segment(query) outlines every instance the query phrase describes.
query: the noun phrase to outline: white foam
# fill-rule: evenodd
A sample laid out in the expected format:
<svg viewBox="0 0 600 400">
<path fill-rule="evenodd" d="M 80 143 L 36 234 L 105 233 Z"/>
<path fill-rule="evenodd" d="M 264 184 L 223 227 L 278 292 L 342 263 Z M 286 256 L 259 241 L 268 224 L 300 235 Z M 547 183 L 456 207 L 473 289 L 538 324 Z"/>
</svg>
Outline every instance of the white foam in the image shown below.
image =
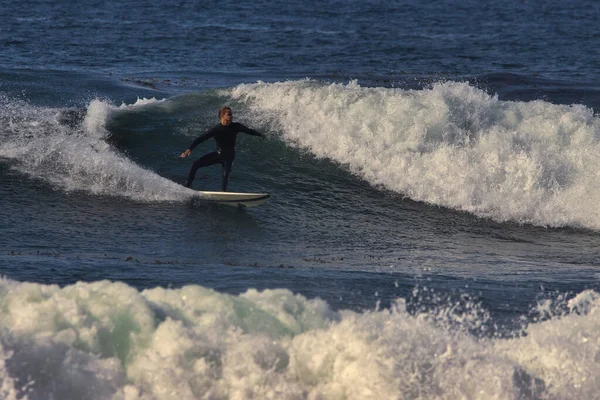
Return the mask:
<svg viewBox="0 0 600 400">
<path fill-rule="evenodd" d="M 410 90 L 360 87 L 357 83 L 327 85 L 308 80 L 291 82 L 244 84 L 232 89 L 232 96 L 248 105 L 255 118 L 266 120 L 291 144 L 307 149 L 317 156 L 329 158 L 346 165 L 351 171 L 371 183 L 406 195 L 413 199 L 464 211 L 501 221 L 511 220 L 547 226 L 573 226 L 600 229 L 600 120 L 590 109 L 580 105 L 562 106 L 541 101 L 525 102 L 502 101 L 466 83 L 447 82 L 422 90 Z"/>
<path fill-rule="evenodd" d="M 238 296 L 226 295 L 198 286 L 189 286 L 179 289 L 153 289 L 140 292 L 124 284 L 104 281 L 60 287 L 0 280 L 0 325 L 0 392 L 4 398 L 135 399 L 257 398 L 266 399 L 356 399 L 415 398 L 427 399 L 592 398 L 600 391 L 600 365 L 597 361 L 600 337 L 599 296 L 593 292 L 583 292 L 574 304 L 586 304 L 578 312 L 530 325 L 523 336 L 512 339 L 478 339 L 467 332 L 475 325 L 460 323 L 482 314 L 458 315 L 452 319 L 453 308 L 415 315 L 408 314 L 403 300 L 399 299 L 392 309 L 359 313 L 347 311 L 334 312 L 321 300 L 309 300 L 285 290 L 248 291 Z"/>
<path fill-rule="evenodd" d="M 180 201 L 189 198 L 190 192 L 181 186 L 141 166 L 114 150 L 105 140 L 108 135 L 105 125 L 111 113 L 117 109 L 134 108 L 160 102 L 154 99 L 142 99 L 129 106 L 116 107 L 107 102 L 96 99 L 89 103 L 81 126 L 74 127 L 59 123 L 57 116 L 66 110 L 32 106 L 26 103 L 2 98 L 0 102 L 0 156 L 12 160 L 11 166 L 21 172 L 46 181 L 66 191 L 84 191 L 89 193 L 125 197 L 140 201 Z"/>
<path fill-rule="evenodd" d="M 162 103 L 165 102 L 165 99 L 157 99 L 153 97 L 154 98 L 138 98 L 135 103 L 131 104 L 128 104 L 123 102 L 119 108 L 120 109 L 130 110 L 133 109 L 149 105 Z"/>
</svg>

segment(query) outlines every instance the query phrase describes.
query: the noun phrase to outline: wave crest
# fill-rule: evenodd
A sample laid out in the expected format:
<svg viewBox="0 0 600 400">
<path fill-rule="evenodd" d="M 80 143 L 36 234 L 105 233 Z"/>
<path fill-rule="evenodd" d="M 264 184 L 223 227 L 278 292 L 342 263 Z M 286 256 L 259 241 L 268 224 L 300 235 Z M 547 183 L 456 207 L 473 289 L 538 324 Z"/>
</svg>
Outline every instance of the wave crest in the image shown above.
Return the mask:
<svg viewBox="0 0 600 400">
<path fill-rule="evenodd" d="M 347 166 L 349 170 L 374 185 L 403 194 L 415 200 L 460 210 L 501 221 L 511 220 L 545 226 L 571 226 L 600 229 L 600 210 L 597 206 L 600 199 L 600 120 L 590 109 L 580 105 L 556 105 L 543 101 L 521 102 L 502 101 L 467 83 L 443 82 L 422 90 L 410 90 L 360 87 L 356 82 L 326 85 L 309 80 L 291 82 L 244 84 L 233 88 L 232 96 L 248 106 L 256 119 L 262 119 L 281 132 L 285 141 L 292 145 L 307 149 L 318 157 L 329 158 Z"/>
</svg>

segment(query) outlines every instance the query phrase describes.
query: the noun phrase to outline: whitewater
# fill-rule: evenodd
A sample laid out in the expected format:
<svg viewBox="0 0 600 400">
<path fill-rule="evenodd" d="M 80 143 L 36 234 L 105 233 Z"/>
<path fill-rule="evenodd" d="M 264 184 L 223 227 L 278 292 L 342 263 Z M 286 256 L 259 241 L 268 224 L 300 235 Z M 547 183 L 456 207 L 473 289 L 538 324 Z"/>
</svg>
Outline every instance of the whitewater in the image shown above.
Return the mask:
<svg viewBox="0 0 600 400">
<path fill-rule="evenodd" d="M 482 335 L 486 312 L 474 304 L 457 311 L 454 304 L 425 313 L 409 313 L 404 300 L 399 298 L 390 309 L 360 312 L 335 311 L 319 299 L 309 300 L 284 289 L 257 291 L 251 288 L 238 296 L 223 294 L 195 285 L 174 289 L 155 288 L 139 291 L 124 284 L 102 281 L 64 286 L 23 283 L 3 279 L 0 283 L 0 317 L 1 395 L 6 399 L 84 398 L 89 399 L 240 399 L 253 398 L 276 399 L 332 399 L 403 398 L 442 399 L 471 398 L 501 399 L 512 398 L 542 398 L 546 399 L 595 398 L 598 391 L 599 295 L 587 290 L 568 302 L 539 304 L 541 321 L 524 326 L 522 334 L 507 338 Z"/>
</svg>

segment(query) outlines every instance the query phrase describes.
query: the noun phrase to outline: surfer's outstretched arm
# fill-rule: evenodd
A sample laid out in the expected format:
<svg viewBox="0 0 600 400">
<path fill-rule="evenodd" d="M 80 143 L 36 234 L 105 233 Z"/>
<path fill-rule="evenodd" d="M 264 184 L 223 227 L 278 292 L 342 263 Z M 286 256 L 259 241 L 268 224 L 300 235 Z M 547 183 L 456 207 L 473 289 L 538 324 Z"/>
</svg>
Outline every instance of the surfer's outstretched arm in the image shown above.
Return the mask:
<svg viewBox="0 0 600 400">
<path fill-rule="evenodd" d="M 238 123 L 238 128 L 240 132 L 243 132 L 252 135 L 264 138 L 266 137 L 264 134 L 257 131 L 253 129 L 249 128 L 242 124 Z"/>
<path fill-rule="evenodd" d="M 187 149 L 181 154 L 180 158 L 184 158 L 190 155 L 192 150 L 199 144 L 204 141 L 214 136 L 217 129 L 213 128 L 207 132 L 203 134 L 193 141 Z"/>
</svg>

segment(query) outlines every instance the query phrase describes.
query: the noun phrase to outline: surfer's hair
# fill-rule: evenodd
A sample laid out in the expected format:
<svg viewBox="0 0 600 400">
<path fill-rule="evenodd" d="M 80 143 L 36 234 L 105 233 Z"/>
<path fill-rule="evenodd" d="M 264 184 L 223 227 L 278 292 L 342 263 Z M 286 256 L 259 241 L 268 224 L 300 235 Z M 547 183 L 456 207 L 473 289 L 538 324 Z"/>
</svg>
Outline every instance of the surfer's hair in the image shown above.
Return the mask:
<svg viewBox="0 0 600 400">
<path fill-rule="evenodd" d="M 224 106 L 220 108 L 218 112 L 218 117 L 221 118 L 223 114 L 224 115 L 226 111 L 232 111 L 230 107 L 228 106 Z"/>
</svg>

